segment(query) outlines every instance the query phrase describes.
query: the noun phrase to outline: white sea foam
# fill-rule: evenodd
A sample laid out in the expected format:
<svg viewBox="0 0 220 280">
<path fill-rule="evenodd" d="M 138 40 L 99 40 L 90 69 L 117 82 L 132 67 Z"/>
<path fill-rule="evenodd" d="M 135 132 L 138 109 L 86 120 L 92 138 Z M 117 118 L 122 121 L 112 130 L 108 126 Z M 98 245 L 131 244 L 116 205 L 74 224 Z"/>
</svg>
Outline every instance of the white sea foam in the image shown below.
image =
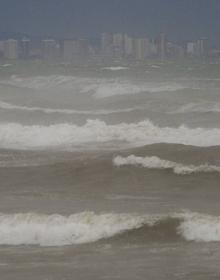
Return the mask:
<svg viewBox="0 0 220 280">
<path fill-rule="evenodd" d="M 140 228 L 145 225 L 152 227 L 162 221 L 167 221 L 170 219 L 179 219 L 179 225 L 173 224 L 173 231 L 178 234 L 187 241 L 207 242 L 220 241 L 220 217 L 216 217 L 194 213 L 185 213 L 166 215 L 148 215 L 126 214 L 105 214 L 97 215 L 91 212 L 85 212 L 69 216 L 53 215 L 42 215 L 29 213 L 25 214 L 12 214 L 10 215 L 0 214 L 0 245 L 29 245 L 52 246 L 58 246 L 78 244 L 89 243 L 95 242 L 101 239 L 106 239 L 117 235 L 127 231 L 131 231 Z M 161 227 L 157 230 L 163 231 L 165 227 Z"/>
<path fill-rule="evenodd" d="M 144 223 L 144 218 L 136 215 L 124 215 L 110 214 L 96 215 L 93 213 L 87 212 L 89 213 L 82 213 L 73 215 L 66 217 L 59 215 L 53 215 L 49 216 L 45 215 L 30 214 L 0 215 L 0 245 L 19 245 L 23 244 L 28 245 L 28 244 L 46 246 L 58 246 L 94 242 L 101 239 L 110 237 L 127 230 L 140 227 Z"/>
<path fill-rule="evenodd" d="M 203 215 L 195 213 L 191 213 L 191 214 L 186 215 L 183 217 L 183 221 L 180 225 L 178 229 L 178 231 L 187 241 L 206 242 L 220 242 L 220 217 L 218 217 L 207 215 Z"/>
<path fill-rule="evenodd" d="M 24 77 L 19 76 L 15 75 L 12 75 L 10 79 L 1 81 L 1 84 L 11 85 L 13 86 L 38 90 L 53 88 L 60 87 L 58 86 L 63 86 L 67 87 L 75 84 L 75 86 L 76 86 L 82 82 L 82 80 L 87 81 L 86 77 L 83 79 L 72 76 L 55 75 L 45 76 Z"/>
<path fill-rule="evenodd" d="M 126 70 L 130 69 L 127 67 L 117 66 L 114 66 L 110 67 L 105 67 L 101 69 L 103 70 L 118 71 L 122 70 Z"/>
<path fill-rule="evenodd" d="M 0 65 L 0 67 L 9 67 L 14 65 L 12 64 L 4 64 Z"/>
<path fill-rule="evenodd" d="M 56 113 L 70 115 L 74 114 L 81 115 L 107 115 L 117 113 L 122 113 L 131 112 L 139 109 L 143 109 L 143 107 L 126 108 L 122 109 L 109 109 L 89 110 L 82 110 L 66 109 L 52 108 L 34 107 L 30 107 L 18 105 L 16 105 L 9 103 L 0 101 L 0 109 L 9 110 L 15 110 L 33 112 L 42 112 L 48 114 L 52 114 Z"/>
<path fill-rule="evenodd" d="M 191 103 L 187 104 L 172 112 L 170 112 L 175 114 L 178 113 L 192 113 L 196 112 L 201 113 L 207 113 L 211 112 L 218 113 L 220 112 L 220 102 L 213 102 L 207 101 L 204 101 L 196 103 Z"/>
<path fill-rule="evenodd" d="M 95 98 L 105 98 L 113 96 L 122 95 L 131 95 L 145 92 L 152 93 L 168 91 L 177 91 L 186 88 L 186 86 L 182 84 L 175 82 L 148 82 L 140 81 L 136 82 L 128 80 L 122 79 L 103 79 L 79 77 L 69 76 L 61 76 L 51 75 L 53 76 L 48 76 L 28 77 L 24 78 L 17 76 L 12 76 L 10 80 L 1 81 L 1 84 L 12 85 L 17 87 L 33 89 L 37 90 L 58 89 L 60 90 L 65 89 L 72 90 L 77 93 L 90 93 Z"/>
<path fill-rule="evenodd" d="M 151 65 L 151 67 L 157 69 L 161 68 L 161 66 L 157 65 Z"/>
<path fill-rule="evenodd" d="M 140 93 L 148 92 L 149 93 L 154 93 L 170 91 L 177 91 L 185 88 L 185 87 L 179 84 L 175 83 L 143 83 L 137 84 L 125 81 L 117 82 L 119 81 L 111 81 L 113 82 L 100 84 L 96 89 L 95 92 L 94 97 L 99 98 L 105 98 L 113 96 L 126 95 L 132 95 Z"/>
<path fill-rule="evenodd" d="M 181 126 L 177 128 L 156 126 L 152 122 L 148 120 L 137 123 L 130 123 L 132 124 L 123 123 L 112 125 L 107 125 L 104 121 L 96 120 L 88 120 L 85 125 L 79 126 L 72 124 L 59 124 L 47 126 L 34 125 L 32 126 L 24 126 L 18 123 L 0 123 L 0 148 L 29 149 L 34 149 L 55 148 L 66 149 L 74 147 L 75 145 L 92 144 L 119 142 L 122 144 L 132 146 L 139 146 L 156 143 L 172 143 L 199 146 L 214 146 L 220 144 L 220 129 L 215 128 L 211 129 L 197 128 L 193 129 L 185 126 Z"/>
<path fill-rule="evenodd" d="M 133 155 L 129 155 L 131 156 L 125 157 L 118 156 L 113 159 L 113 162 L 115 166 L 122 166 L 131 165 L 140 166 L 151 169 L 172 169 L 175 174 L 184 175 L 189 175 L 187 174 L 206 172 L 206 173 L 215 172 L 220 172 L 220 166 L 216 166 L 207 164 L 199 165 L 200 166 L 190 165 L 185 165 L 183 164 L 170 161 L 161 159 L 160 158 L 155 156 L 149 157 L 138 157 Z"/>
</svg>

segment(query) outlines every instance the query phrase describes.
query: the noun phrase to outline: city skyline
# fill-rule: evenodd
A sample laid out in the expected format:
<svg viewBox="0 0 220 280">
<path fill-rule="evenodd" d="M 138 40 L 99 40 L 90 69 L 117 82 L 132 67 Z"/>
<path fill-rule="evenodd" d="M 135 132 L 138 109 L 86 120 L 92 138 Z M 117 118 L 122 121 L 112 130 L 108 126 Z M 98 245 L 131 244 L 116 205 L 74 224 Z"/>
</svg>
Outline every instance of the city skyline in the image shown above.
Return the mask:
<svg viewBox="0 0 220 280">
<path fill-rule="evenodd" d="M 87 38 L 81 38 L 57 40 L 53 38 L 43 38 L 37 44 L 27 37 L 17 40 L 14 38 L 4 40 L 0 40 L 0 58 L 3 59 L 15 60 L 20 59 L 24 60 L 31 59 L 40 59 L 49 62 L 60 62 L 78 64 L 89 62 L 95 64 L 112 62 L 117 63 L 126 62 L 133 63 L 139 62 L 143 63 L 152 58 L 161 60 L 163 61 L 168 60 L 188 58 L 195 58 L 199 59 L 214 55 L 219 55 L 219 51 L 209 48 L 209 42 L 207 38 L 198 38 L 194 41 L 189 41 L 182 44 L 177 44 L 167 39 L 166 34 L 162 33 L 155 38 L 143 37 L 132 37 L 125 33 L 108 33 L 106 32 L 101 34 L 97 45 Z"/>
</svg>

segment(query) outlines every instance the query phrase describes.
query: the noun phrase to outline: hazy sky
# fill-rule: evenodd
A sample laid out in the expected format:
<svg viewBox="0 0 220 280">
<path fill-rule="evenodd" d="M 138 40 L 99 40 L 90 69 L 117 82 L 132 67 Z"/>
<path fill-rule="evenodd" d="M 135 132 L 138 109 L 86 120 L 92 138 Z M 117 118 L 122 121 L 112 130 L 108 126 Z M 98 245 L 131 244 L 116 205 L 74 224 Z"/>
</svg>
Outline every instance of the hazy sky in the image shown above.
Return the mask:
<svg viewBox="0 0 220 280">
<path fill-rule="evenodd" d="M 209 37 L 211 41 L 220 43 L 220 0 L 0 0 L 0 31 L 12 31 L 28 33 L 32 35 L 73 36 L 85 36 L 96 37 L 100 32 L 107 31 L 124 31 L 134 35 L 145 35 L 153 36 L 161 32 L 166 32 L 171 39 L 178 40 L 190 39 L 202 36 Z"/>
</svg>

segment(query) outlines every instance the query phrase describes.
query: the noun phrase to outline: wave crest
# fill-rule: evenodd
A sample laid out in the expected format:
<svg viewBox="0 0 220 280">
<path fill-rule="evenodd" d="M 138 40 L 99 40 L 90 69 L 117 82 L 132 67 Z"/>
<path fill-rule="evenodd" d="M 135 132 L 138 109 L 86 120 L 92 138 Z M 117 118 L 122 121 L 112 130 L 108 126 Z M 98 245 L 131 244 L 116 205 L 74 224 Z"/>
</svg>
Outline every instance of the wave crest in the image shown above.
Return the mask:
<svg viewBox="0 0 220 280">
<path fill-rule="evenodd" d="M 72 124 L 59 124 L 47 126 L 34 125 L 32 126 L 26 126 L 16 123 L 4 123 L 0 124 L 0 148 L 27 149 L 43 149 L 53 147 L 64 149 L 68 149 L 78 145 L 88 144 L 111 143 L 117 141 L 126 143 L 131 146 L 139 146 L 157 143 L 172 143 L 198 146 L 203 147 L 219 145 L 220 143 L 220 129 L 208 129 L 198 128 L 192 129 L 185 126 L 181 126 L 177 128 L 156 126 L 152 122 L 148 120 L 137 123 L 130 123 L 132 124 L 123 123 L 112 125 L 107 125 L 104 121 L 96 120 L 88 120 L 85 125 L 79 126 Z"/>
<path fill-rule="evenodd" d="M 72 215 L 67 217 L 59 215 L 42 215 L 29 213 L 25 214 L 0 215 L 0 245 L 29 245 L 52 246 L 58 246 L 89 243 L 96 242 L 100 240 L 112 238 L 113 242 L 118 240 L 122 242 L 147 242 L 153 239 L 159 241 L 163 240 L 172 242 L 178 239 L 183 239 L 187 241 L 205 242 L 220 241 L 220 217 L 216 217 L 207 215 L 203 215 L 195 213 L 187 213 L 167 215 L 148 215 L 126 214 L 108 214 L 96 215 L 91 212 L 87 212 Z"/>
<path fill-rule="evenodd" d="M 3 213 L 0 217 L 0 245 L 18 245 L 25 244 L 47 246 L 60 246 L 74 244 L 78 244 L 94 242 L 100 239 L 107 238 L 115 235 L 120 232 L 135 228 L 140 227 L 144 221 L 143 217 L 126 215 L 107 214 L 103 215 L 96 215 L 93 213 L 87 212 L 89 213 L 83 213 L 72 215 L 68 217 L 57 215 L 50 215 L 52 216 L 33 214 L 30 213 L 26 214 L 4 215 Z"/>
<path fill-rule="evenodd" d="M 125 157 L 118 156 L 113 159 L 113 162 L 115 166 L 119 166 L 133 165 L 140 166 L 151 169 L 172 169 L 172 170 L 175 174 L 182 175 L 188 175 L 194 173 L 199 173 L 204 172 L 208 173 L 213 172 L 220 172 L 220 166 L 216 166 L 207 164 L 199 165 L 200 166 L 190 165 L 185 165 L 178 163 L 166 160 L 160 159 L 161 158 L 155 156 L 149 157 L 138 157 L 133 155 L 129 155 L 131 156 Z"/>
</svg>

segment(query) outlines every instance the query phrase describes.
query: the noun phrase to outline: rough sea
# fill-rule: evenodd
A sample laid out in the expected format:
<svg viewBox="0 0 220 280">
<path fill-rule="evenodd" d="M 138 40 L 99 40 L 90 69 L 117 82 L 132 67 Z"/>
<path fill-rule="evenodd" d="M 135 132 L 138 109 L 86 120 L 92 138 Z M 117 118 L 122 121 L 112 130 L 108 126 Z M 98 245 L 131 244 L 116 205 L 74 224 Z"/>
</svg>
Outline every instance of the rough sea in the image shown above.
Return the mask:
<svg viewBox="0 0 220 280">
<path fill-rule="evenodd" d="M 47 69 L 36 66 L 1 65 L 0 71 L 0 280 L 98 280 L 104 279 L 141 280 L 220 280 L 220 68 L 220 64 L 160 64 L 156 63 L 141 67 L 102 67 L 74 68 L 70 66 L 52 66 Z"/>
</svg>

